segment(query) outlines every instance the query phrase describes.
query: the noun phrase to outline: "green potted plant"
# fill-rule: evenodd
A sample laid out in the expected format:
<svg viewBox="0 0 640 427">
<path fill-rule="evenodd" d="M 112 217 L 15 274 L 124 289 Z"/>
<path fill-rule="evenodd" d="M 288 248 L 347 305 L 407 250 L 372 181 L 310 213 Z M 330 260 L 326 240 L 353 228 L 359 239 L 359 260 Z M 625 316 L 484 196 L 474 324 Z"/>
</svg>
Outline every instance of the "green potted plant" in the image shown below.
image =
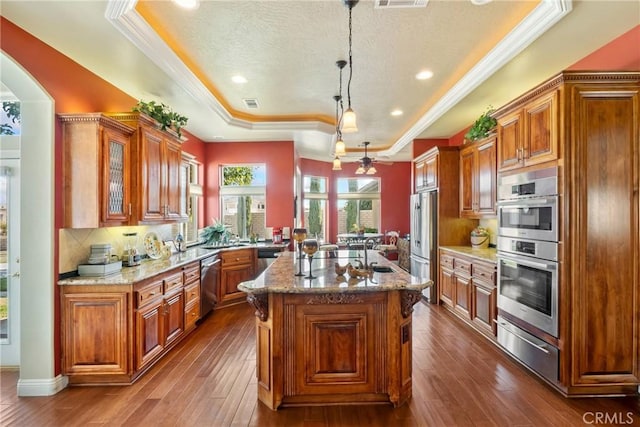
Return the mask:
<svg viewBox="0 0 640 427">
<path fill-rule="evenodd" d="M 141 100 L 133 107 L 133 111 L 144 113 L 157 121 L 160 125 L 162 130 L 172 129 L 177 133 L 178 137 L 182 137 L 181 128 L 187 125 L 188 118 L 173 111 L 170 107 L 163 103 L 157 103 L 153 101 L 146 102 Z"/>
<path fill-rule="evenodd" d="M 226 226 L 222 222 L 218 220 L 214 220 L 212 225 L 208 226 L 203 229 L 201 233 L 201 237 L 205 245 L 216 245 L 221 243 L 228 238 L 229 233 Z"/>
<path fill-rule="evenodd" d="M 474 123 L 469 130 L 465 135 L 465 140 L 473 141 L 485 138 L 490 135 L 491 131 L 495 128 L 497 124 L 497 120 L 490 115 L 495 111 L 491 106 L 474 122 Z"/>
</svg>

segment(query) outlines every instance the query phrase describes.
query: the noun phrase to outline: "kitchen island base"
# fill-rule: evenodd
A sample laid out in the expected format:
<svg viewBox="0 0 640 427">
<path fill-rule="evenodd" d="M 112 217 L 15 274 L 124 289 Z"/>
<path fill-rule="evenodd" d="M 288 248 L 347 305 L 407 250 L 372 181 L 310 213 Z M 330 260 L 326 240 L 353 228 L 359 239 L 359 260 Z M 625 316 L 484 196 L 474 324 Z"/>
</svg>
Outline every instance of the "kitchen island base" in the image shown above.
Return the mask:
<svg viewBox="0 0 640 427">
<path fill-rule="evenodd" d="M 343 404 L 391 403 L 396 407 L 405 403 L 411 396 L 411 314 L 415 303 L 420 300 L 421 291 L 405 289 L 374 292 L 282 293 L 248 294 L 248 300 L 256 309 L 257 369 L 258 399 L 273 410 L 286 406 Z"/>
</svg>

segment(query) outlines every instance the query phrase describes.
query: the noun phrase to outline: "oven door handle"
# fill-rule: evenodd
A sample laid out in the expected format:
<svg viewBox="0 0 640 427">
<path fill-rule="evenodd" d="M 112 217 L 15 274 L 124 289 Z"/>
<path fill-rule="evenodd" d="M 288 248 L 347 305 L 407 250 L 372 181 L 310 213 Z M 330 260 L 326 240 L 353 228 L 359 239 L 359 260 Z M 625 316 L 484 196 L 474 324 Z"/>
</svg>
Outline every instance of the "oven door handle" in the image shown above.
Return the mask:
<svg viewBox="0 0 640 427">
<path fill-rule="evenodd" d="M 535 343 L 528 339 L 510 331 L 512 335 L 520 339 L 521 340 L 547 354 L 549 354 L 549 350 L 547 350 L 545 346 L 542 346 Z M 501 326 L 506 329 L 509 325 L 503 322 L 499 322 L 500 326 Z"/>
<path fill-rule="evenodd" d="M 496 254 L 496 258 L 500 260 L 501 259 L 521 264 L 532 267 L 544 269 L 549 270 L 556 270 L 556 264 L 550 264 L 533 261 L 528 259 L 524 259 L 520 257 L 508 257 L 502 254 Z"/>
<path fill-rule="evenodd" d="M 536 199 L 522 200 L 514 200 L 510 201 L 506 200 L 502 201 L 498 201 L 497 204 L 499 207 L 514 208 L 514 209 L 529 208 L 537 206 L 542 206 L 555 205 L 555 200 L 544 199 L 534 198 Z"/>
</svg>

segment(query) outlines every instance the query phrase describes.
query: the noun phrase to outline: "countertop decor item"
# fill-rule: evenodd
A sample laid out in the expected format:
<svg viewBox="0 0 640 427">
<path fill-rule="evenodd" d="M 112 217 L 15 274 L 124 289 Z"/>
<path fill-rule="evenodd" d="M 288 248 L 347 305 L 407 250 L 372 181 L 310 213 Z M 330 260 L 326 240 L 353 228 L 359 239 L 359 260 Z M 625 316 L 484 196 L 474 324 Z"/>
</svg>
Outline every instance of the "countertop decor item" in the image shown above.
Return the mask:
<svg viewBox="0 0 640 427">
<path fill-rule="evenodd" d="M 141 100 L 133 107 L 132 111 L 143 113 L 149 116 L 159 122 L 162 130 L 166 130 L 170 129 L 175 131 L 180 138 L 182 136 L 181 131 L 182 127 L 187 126 L 188 118 L 179 114 L 163 103 L 157 103 L 153 101 L 146 102 Z"/>
<path fill-rule="evenodd" d="M 483 249 L 488 247 L 489 239 L 489 233 L 487 229 L 483 227 L 477 227 L 470 232 L 471 237 L 471 244 L 473 248 L 479 249 Z"/>
<path fill-rule="evenodd" d="M 156 232 L 151 231 L 146 234 L 143 240 L 145 250 L 148 257 L 154 259 L 159 259 L 163 256 L 162 252 L 164 245 L 163 241 L 161 240 Z"/>
<path fill-rule="evenodd" d="M 497 120 L 490 115 L 495 111 L 490 105 L 489 107 L 474 123 L 469 130 L 465 135 L 465 141 L 473 141 L 481 139 L 486 138 L 497 125 Z"/>
</svg>

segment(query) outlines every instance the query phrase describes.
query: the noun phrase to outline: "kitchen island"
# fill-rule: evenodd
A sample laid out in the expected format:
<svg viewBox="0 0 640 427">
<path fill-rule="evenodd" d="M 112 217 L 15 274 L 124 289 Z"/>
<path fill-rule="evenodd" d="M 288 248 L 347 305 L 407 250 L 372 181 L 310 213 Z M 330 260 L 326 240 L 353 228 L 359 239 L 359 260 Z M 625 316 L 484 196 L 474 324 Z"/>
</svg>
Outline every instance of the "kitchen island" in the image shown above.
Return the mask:
<svg viewBox="0 0 640 427">
<path fill-rule="evenodd" d="M 348 273 L 337 275 L 335 264 L 344 267 L 348 262 L 354 267 L 365 261 L 362 251 L 337 251 L 333 253 L 318 252 L 311 263 L 313 279 L 294 275 L 299 268 L 295 252 L 284 252 L 258 279 L 240 284 L 237 288 L 247 293 L 247 300 L 256 308 L 256 371 L 259 400 L 273 410 L 281 406 L 345 404 L 390 403 L 397 407 L 405 403 L 411 396 L 411 381 L 412 345 L 411 316 L 413 305 L 421 299 L 421 290 L 433 284 L 409 275 L 375 251 L 367 251 L 368 264 L 389 272 L 373 272 L 365 277 L 351 278 Z M 309 274 L 309 261 L 305 258 L 302 265 L 305 276 Z"/>
</svg>

